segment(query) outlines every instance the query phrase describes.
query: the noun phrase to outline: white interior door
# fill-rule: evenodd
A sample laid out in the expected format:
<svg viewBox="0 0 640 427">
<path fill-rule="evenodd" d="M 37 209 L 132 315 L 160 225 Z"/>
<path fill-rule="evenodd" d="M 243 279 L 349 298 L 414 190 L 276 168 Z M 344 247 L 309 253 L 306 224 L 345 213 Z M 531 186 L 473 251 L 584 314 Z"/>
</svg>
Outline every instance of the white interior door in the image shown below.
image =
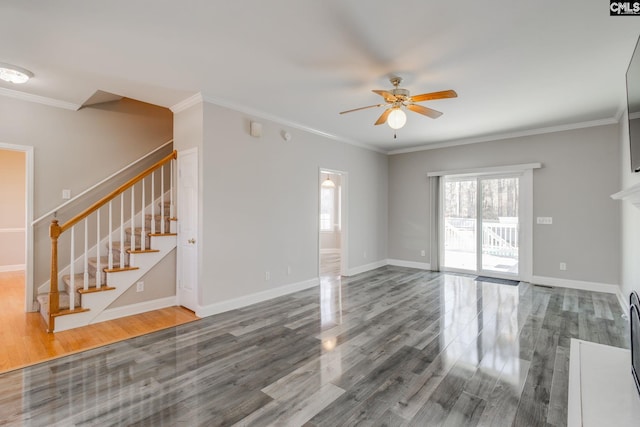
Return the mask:
<svg viewBox="0 0 640 427">
<path fill-rule="evenodd" d="M 198 211 L 198 155 L 197 148 L 179 152 L 178 159 L 178 218 L 177 279 L 177 294 L 178 304 L 196 312 L 198 305 Z"/>
</svg>

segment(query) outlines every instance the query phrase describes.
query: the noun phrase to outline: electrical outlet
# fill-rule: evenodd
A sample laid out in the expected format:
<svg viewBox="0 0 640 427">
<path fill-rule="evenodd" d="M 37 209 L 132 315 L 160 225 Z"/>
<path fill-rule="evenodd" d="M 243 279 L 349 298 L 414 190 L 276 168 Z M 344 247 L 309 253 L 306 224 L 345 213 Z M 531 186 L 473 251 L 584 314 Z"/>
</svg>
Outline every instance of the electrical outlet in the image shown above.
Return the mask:
<svg viewBox="0 0 640 427">
<path fill-rule="evenodd" d="M 426 252 L 423 248 L 423 250 L 421 250 L 421 256 L 424 257 L 426 256 Z"/>
<path fill-rule="evenodd" d="M 363 258 L 367 258 L 367 253 L 368 252 L 364 251 L 363 256 Z"/>
<path fill-rule="evenodd" d="M 136 288 L 136 292 L 143 292 L 144 290 L 144 282 L 142 281 L 138 282 L 137 281 Z"/>
<path fill-rule="evenodd" d="M 62 199 L 67 200 L 71 199 L 71 190 L 69 189 L 63 189 L 62 192 Z"/>
<path fill-rule="evenodd" d="M 567 264 L 565 262 L 561 262 L 559 266 L 559 269 L 563 271 L 566 271 L 567 269 Z"/>
<path fill-rule="evenodd" d="M 542 225 L 551 225 L 552 223 L 552 217 L 537 217 L 537 224 Z"/>
<path fill-rule="evenodd" d="M 270 279 L 270 273 L 271 272 L 267 271 L 265 273 L 265 281 L 269 281 Z"/>
<path fill-rule="evenodd" d="M 292 271 L 292 270 L 291 266 L 288 266 L 287 269 L 287 275 L 291 275 Z"/>
</svg>

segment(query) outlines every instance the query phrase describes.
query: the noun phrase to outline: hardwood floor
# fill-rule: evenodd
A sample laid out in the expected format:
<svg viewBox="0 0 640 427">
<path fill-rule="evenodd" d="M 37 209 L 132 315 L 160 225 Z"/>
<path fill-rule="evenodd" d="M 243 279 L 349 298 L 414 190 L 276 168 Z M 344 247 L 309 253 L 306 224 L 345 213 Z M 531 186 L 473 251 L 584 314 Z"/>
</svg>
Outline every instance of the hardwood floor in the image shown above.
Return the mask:
<svg viewBox="0 0 640 427">
<path fill-rule="evenodd" d="M 567 289 L 475 282 L 472 277 L 434 273 L 398 267 L 385 267 L 349 278 L 324 278 L 319 287 L 19 370 L 0 375 L 0 420 L 11 425 L 145 425 L 336 426 L 340 425 L 493 426 L 566 426 L 569 341 L 573 337 L 626 348 L 628 329 L 615 295 Z"/>
<path fill-rule="evenodd" d="M 52 359 L 58 357 L 119 341 L 198 319 L 193 313 L 180 307 L 172 307 L 100 323 L 68 331 L 52 334 L 46 333 L 46 326 L 40 313 L 24 313 L 24 272 L 1 272 L 0 277 L 0 356 L 0 372 L 3 372 Z"/>
</svg>

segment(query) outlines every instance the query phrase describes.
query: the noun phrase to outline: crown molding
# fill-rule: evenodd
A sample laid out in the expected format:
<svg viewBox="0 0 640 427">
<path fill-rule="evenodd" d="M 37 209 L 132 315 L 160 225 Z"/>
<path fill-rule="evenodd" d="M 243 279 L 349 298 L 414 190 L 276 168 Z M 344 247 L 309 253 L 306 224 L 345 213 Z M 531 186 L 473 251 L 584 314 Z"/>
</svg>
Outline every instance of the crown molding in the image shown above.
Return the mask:
<svg viewBox="0 0 640 427">
<path fill-rule="evenodd" d="M 464 139 L 425 145 L 403 149 L 393 150 L 388 152 L 389 155 L 400 154 L 457 146 L 515 138 L 529 136 L 586 128 L 614 124 L 620 123 L 615 117 L 604 119 L 568 124 L 522 131 L 490 135 L 481 137 Z"/>
<path fill-rule="evenodd" d="M 75 111 L 79 110 L 81 107 L 81 105 L 65 101 L 55 99 L 32 94 L 0 87 L 0 95 L 4 96 L 29 102 L 32 102 L 54 107 L 59 108 Z"/>
<path fill-rule="evenodd" d="M 196 104 L 203 102 L 202 94 L 199 92 L 175 104 L 169 108 L 174 114 L 179 113 L 187 109 Z"/>
<path fill-rule="evenodd" d="M 387 150 L 383 150 L 361 142 L 322 131 L 306 125 L 289 120 L 258 110 L 237 104 L 218 98 L 207 96 L 202 97 L 205 102 L 209 103 L 258 118 L 271 121 L 287 127 L 294 128 L 340 142 L 355 146 L 359 148 L 384 154 L 388 154 Z"/>
</svg>

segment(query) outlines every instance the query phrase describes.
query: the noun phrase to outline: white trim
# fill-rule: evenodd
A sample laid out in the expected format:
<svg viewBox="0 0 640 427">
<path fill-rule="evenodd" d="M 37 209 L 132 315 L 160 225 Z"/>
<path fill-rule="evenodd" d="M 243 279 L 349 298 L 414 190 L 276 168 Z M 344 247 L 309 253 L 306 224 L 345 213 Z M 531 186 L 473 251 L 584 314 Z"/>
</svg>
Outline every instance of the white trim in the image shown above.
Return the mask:
<svg viewBox="0 0 640 427">
<path fill-rule="evenodd" d="M 172 143 L 173 143 L 173 138 L 155 149 L 136 160 L 130 163 L 124 167 L 95 184 L 53 209 L 44 214 L 32 222 L 32 225 L 34 225 L 46 218 L 67 205 L 73 202 L 79 198 L 123 172 L 153 154 Z"/>
<path fill-rule="evenodd" d="M 19 271 L 25 270 L 26 266 L 25 264 L 18 264 L 14 265 L 8 265 L 0 266 L 0 273 L 4 272 L 8 272 Z"/>
<path fill-rule="evenodd" d="M 41 96 L 13 90 L 5 88 L 0 88 L 0 95 L 24 101 L 37 103 L 53 107 L 61 108 L 69 110 L 75 111 L 79 110 L 82 106 L 78 104 Z"/>
<path fill-rule="evenodd" d="M 529 170 L 542 168 L 542 163 L 529 163 L 527 164 L 521 164 L 498 166 L 491 167 L 473 168 L 454 170 L 449 170 L 429 172 L 427 173 L 427 177 L 445 176 L 452 175 L 474 175 L 491 174 L 507 172 L 520 172 Z"/>
<path fill-rule="evenodd" d="M 359 274 L 379 268 L 388 265 L 386 259 L 382 260 L 352 268 L 348 270 L 346 276 L 350 277 L 351 276 Z"/>
<path fill-rule="evenodd" d="M 391 155 L 409 153 L 434 149 L 465 145 L 476 143 L 487 142 L 522 137 L 565 131 L 570 130 L 614 124 L 619 122 L 615 117 L 603 119 L 569 124 L 507 133 L 490 135 L 486 136 L 436 143 L 414 147 L 389 151 L 387 154 Z"/>
<path fill-rule="evenodd" d="M 201 93 L 197 93 L 175 104 L 168 108 L 175 114 L 184 111 L 192 106 L 196 105 L 203 102 L 203 98 Z"/>
<path fill-rule="evenodd" d="M 613 284 L 609 284 L 596 282 L 592 282 L 568 279 L 539 276 L 533 275 L 530 283 L 548 286 L 583 290 L 595 292 L 600 292 L 613 294 L 617 295 L 620 289 L 620 286 Z"/>
<path fill-rule="evenodd" d="M 176 296 L 167 297 L 120 307 L 106 309 L 90 322 L 90 324 L 111 320 L 152 311 L 175 306 L 177 305 Z"/>
<path fill-rule="evenodd" d="M 26 230 L 27 229 L 23 227 L 21 228 L 0 228 L 0 233 L 10 233 L 25 232 Z"/>
<path fill-rule="evenodd" d="M 319 286 L 319 278 L 315 278 L 304 281 L 290 284 L 267 290 L 219 302 L 205 306 L 199 306 L 196 312 L 196 316 L 201 317 L 205 317 L 245 307 L 254 304 L 275 298 Z"/>
<path fill-rule="evenodd" d="M 425 270 L 431 270 L 431 266 L 430 263 L 418 262 L 401 260 L 397 259 L 386 259 L 387 265 L 402 267 L 413 268 Z"/>
</svg>

